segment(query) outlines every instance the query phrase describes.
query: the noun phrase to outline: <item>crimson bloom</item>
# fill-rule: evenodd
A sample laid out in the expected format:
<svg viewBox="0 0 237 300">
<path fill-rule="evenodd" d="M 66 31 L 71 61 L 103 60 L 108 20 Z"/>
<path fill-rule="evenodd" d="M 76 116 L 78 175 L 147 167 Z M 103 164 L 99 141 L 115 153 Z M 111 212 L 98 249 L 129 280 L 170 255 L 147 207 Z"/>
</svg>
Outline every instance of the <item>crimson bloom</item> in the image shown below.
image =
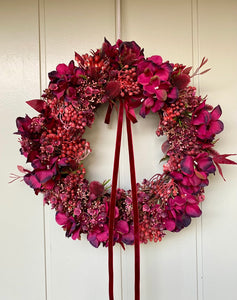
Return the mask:
<svg viewBox="0 0 237 300">
<path fill-rule="evenodd" d="M 220 105 L 216 106 L 211 112 L 209 112 L 206 106 L 205 101 L 203 101 L 197 108 L 193 113 L 192 124 L 198 127 L 197 131 L 197 135 L 200 139 L 205 140 L 203 139 L 212 140 L 216 134 L 220 133 L 224 129 L 224 125 L 222 121 L 219 120 L 220 116 L 221 116 L 222 112 Z"/>
</svg>

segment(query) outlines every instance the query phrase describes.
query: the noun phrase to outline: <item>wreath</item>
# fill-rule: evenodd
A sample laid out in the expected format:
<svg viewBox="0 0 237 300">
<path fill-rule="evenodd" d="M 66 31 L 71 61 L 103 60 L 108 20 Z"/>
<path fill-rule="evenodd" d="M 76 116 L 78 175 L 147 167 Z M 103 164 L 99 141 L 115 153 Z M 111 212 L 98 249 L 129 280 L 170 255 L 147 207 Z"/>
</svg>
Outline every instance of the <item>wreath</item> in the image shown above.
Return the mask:
<svg viewBox="0 0 237 300">
<path fill-rule="evenodd" d="M 140 242 L 161 241 L 167 231 L 177 232 L 190 224 L 192 218 L 199 217 L 202 213 L 199 205 L 204 199 L 204 189 L 209 183 L 209 174 L 215 174 L 216 168 L 224 179 L 220 164 L 237 164 L 228 158 L 229 154 L 221 155 L 214 148 L 216 141 L 216 135 L 223 131 L 224 126 L 220 118 L 222 111 L 219 105 L 214 108 L 206 102 L 206 98 L 197 96 L 195 87 L 189 85 L 192 77 L 207 71 L 200 72 L 200 68 L 206 63 L 208 59 L 203 59 L 199 68 L 190 76 L 191 68 L 180 64 L 173 64 L 157 55 L 145 58 L 143 51 L 135 42 L 123 42 L 119 39 L 114 46 L 105 39 L 102 48 L 85 55 L 74 54 L 77 65 L 72 60 L 69 65 L 60 64 L 49 75 L 49 84 L 41 99 L 26 102 L 40 114 L 32 118 L 28 116 L 17 118 L 16 123 L 18 130 L 16 134 L 20 135 L 21 153 L 32 166 L 32 171 L 18 165 L 19 170 L 24 173 L 23 178 L 26 184 L 33 188 L 36 194 L 43 193 L 44 203 L 49 204 L 56 212 L 56 221 L 66 232 L 66 236 L 75 240 L 86 234 L 89 242 L 95 247 L 101 245 L 108 246 L 109 234 L 109 216 L 111 195 L 109 181 L 100 182 L 96 181 L 89 182 L 86 178 L 86 171 L 82 163 L 92 151 L 89 142 L 83 137 L 86 128 L 93 125 L 96 110 L 107 102 L 108 108 L 105 120 L 108 124 L 112 109 L 122 104 L 126 112 L 126 117 L 133 123 L 137 122 L 134 109 L 139 107 L 141 116 L 145 118 L 148 113 L 155 113 L 159 124 L 156 132 L 157 136 L 165 135 L 167 139 L 162 146 L 164 157 L 163 174 L 156 174 L 150 179 L 144 179 L 142 183 L 136 183 L 136 189 Z M 113 242 L 130 245 L 134 244 L 134 219 L 132 191 L 116 188 L 116 203 L 114 215 Z M 20 177 L 15 175 L 14 180 Z"/>
</svg>

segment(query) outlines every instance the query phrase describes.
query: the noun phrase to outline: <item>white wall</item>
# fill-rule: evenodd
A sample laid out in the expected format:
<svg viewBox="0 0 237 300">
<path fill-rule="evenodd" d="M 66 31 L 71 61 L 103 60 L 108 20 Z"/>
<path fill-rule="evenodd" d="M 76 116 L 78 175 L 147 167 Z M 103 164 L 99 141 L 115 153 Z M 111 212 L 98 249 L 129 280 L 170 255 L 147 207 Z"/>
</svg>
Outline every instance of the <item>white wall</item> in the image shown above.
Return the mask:
<svg viewBox="0 0 237 300">
<path fill-rule="evenodd" d="M 62 300 L 66 299 L 99 300 L 108 299 L 107 248 L 94 249 L 86 240 L 76 242 L 65 238 L 64 233 L 54 220 L 54 212 L 48 207 L 43 208 L 41 195 L 37 197 L 24 183 L 19 182 L 9 185 L 9 173 L 16 172 L 16 165 L 24 165 L 24 158 L 19 155 L 17 137 L 12 134 L 15 130 L 15 118 L 27 113 L 33 116 L 35 112 L 24 104 L 26 100 L 39 98 L 41 91 L 47 84 L 47 73 L 55 68 L 59 62 L 68 62 L 73 58 L 74 52 L 84 53 L 101 46 L 104 37 L 115 43 L 115 2 L 111 0 L 90 1 L 62 0 L 10 0 L 1 2 L 0 19 L 0 71 L 0 129 L 1 145 L 0 152 L 1 170 L 0 174 L 1 192 L 1 201 L 0 300 Z M 220 104 L 223 110 L 222 119 L 226 127 L 216 148 L 222 153 L 237 153 L 236 131 L 237 127 L 237 95 L 236 82 L 237 60 L 237 2 L 233 0 L 165 0 L 122 0 L 121 9 L 122 40 L 134 40 L 144 48 L 146 56 L 158 54 L 171 61 L 197 66 L 204 55 L 209 58 L 208 66 L 213 69 L 194 82 L 203 96 L 208 93 L 208 102 L 214 106 Z M 223 166 L 226 182 L 217 175 L 211 179 L 210 185 L 206 190 L 206 199 L 202 206 L 204 215 L 198 220 L 194 220 L 191 226 L 179 233 L 168 234 L 160 244 L 141 245 L 141 300 L 211 300 L 236 300 L 237 256 L 237 195 L 236 174 L 237 170 L 235 166 Z M 116 126 L 116 119 L 107 128 L 103 123 L 105 110 L 101 109 L 98 113 L 95 127 L 86 134 L 95 152 L 87 162 L 88 175 L 90 179 L 102 180 L 106 178 L 111 178 Z M 140 119 L 133 127 L 137 176 L 139 182 L 144 177 L 152 176 L 157 169 L 162 170 L 157 164 L 161 157 L 160 146 L 162 141 L 155 138 L 156 120 L 150 116 L 145 121 Z M 116 246 L 115 253 L 115 300 L 133 300 L 133 247 L 128 247 L 125 252 Z M 129 174 L 125 135 L 122 150 L 120 174 L 120 185 L 125 188 L 129 187 Z M 145 160 L 143 155 L 148 152 Z"/>
</svg>

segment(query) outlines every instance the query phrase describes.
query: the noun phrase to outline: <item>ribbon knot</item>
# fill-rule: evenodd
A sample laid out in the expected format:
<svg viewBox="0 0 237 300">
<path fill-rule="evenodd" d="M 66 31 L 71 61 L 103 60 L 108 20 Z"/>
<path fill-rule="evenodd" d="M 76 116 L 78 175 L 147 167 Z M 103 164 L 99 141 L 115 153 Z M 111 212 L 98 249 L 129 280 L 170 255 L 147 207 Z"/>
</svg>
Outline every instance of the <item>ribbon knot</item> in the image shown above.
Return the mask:
<svg viewBox="0 0 237 300">
<path fill-rule="evenodd" d="M 138 102 L 132 102 L 129 98 L 125 99 L 120 99 L 116 141 L 115 150 L 113 171 L 111 195 L 109 217 L 109 241 L 108 250 L 109 254 L 108 256 L 109 278 L 109 299 L 114 300 L 113 285 L 113 256 L 114 234 L 115 209 L 116 205 L 116 195 L 118 175 L 120 153 L 122 132 L 123 118 L 124 108 L 126 113 L 126 119 L 128 143 L 129 156 L 130 168 L 130 174 L 133 206 L 134 218 L 134 252 L 135 258 L 134 262 L 135 268 L 135 300 L 140 300 L 140 251 L 139 228 L 139 216 L 137 196 L 136 178 L 134 156 L 132 136 L 131 122 L 137 122 L 134 110 L 134 108 L 138 106 Z M 110 101 L 105 119 L 105 123 L 109 124 L 111 114 L 114 104 L 114 103 Z"/>
</svg>

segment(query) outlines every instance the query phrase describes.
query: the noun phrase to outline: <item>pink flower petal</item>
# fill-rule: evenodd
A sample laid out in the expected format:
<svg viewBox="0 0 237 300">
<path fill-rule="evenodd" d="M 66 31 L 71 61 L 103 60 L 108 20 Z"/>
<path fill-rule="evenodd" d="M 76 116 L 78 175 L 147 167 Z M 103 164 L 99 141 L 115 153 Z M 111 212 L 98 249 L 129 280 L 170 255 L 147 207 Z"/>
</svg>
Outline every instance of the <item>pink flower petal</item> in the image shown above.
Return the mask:
<svg viewBox="0 0 237 300">
<path fill-rule="evenodd" d="M 116 231 L 122 234 L 127 234 L 129 231 L 129 226 L 127 222 L 123 220 L 119 220 L 116 224 Z"/>
<path fill-rule="evenodd" d="M 163 64 L 162 63 L 162 57 L 157 55 L 155 55 L 148 58 L 148 60 L 150 60 L 156 64 L 159 65 Z"/>
<path fill-rule="evenodd" d="M 35 175 L 29 174 L 28 174 L 24 176 L 24 180 L 26 184 L 28 184 L 31 188 L 36 189 L 37 189 L 41 188 L 41 184 L 38 180 Z"/>
<path fill-rule="evenodd" d="M 174 100 L 178 98 L 178 89 L 175 87 L 173 87 L 171 91 L 168 93 L 167 98 L 172 99 Z"/>
<path fill-rule="evenodd" d="M 35 175 L 37 179 L 40 183 L 44 183 L 51 179 L 54 175 L 52 170 L 40 170 L 42 171 L 37 171 Z"/>
<path fill-rule="evenodd" d="M 211 116 L 209 112 L 206 110 L 202 110 L 200 114 L 198 116 L 194 118 L 192 122 L 194 125 L 209 124 L 210 120 L 211 120 Z"/>
<path fill-rule="evenodd" d="M 210 124 L 210 130 L 213 135 L 217 134 L 223 131 L 224 127 L 224 125 L 222 121 L 218 120 L 214 121 L 211 121 Z"/>
<path fill-rule="evenodd" d="M 213 121 L 218 120 L 220 117 L 222 113 L 222 111 L 220 105 L 219 105 L 215 107 L 211 113 L 211 117 Z"/>
<path fill-rule="evenodd" d="M 192 204 L 194 205 L 187 205 L 186 208 L 186 212 L 188 216 L 193 217 L 199 217 L 202 213 L 202 212 L 198 206 L 199 205 Z"/>
<path fill-rule="evenodd" d="M 171 231 L 173 231 L 175 229 L 176 225 L 174 220 L 167 219 L 166 221 L 165 219 L 165 224 L 166 230 Z"/>
<path fill-rule="evenodd" d="M 165 101 L 167 98 L 167 92 L 165 90 L 161 89 L 156 89 L 155 92 L 156 96 L 159 101 Z"/>
<path fill-rule="evenodd" d="M 147 85 L 151 82 L 150 81 L 151 76 L 146 76 L 148 75 L 143 73 L 139 75 L 137 79 L 138 82 L 143 85 Z"/>
<path fill-rule="evenodd" d="M 190 156 L 186 156 L 181 162 L 181 170 L 185 175 L 192 176 L 194 172 L 194 162 L 192 157 Z"/>
<path fill-rule="evenodd" d="M 56 218 L 56 222 L 60 225 L 65 225 L 67 223 L 68 219 L 68 218 L 65 214 L 58 212 L 56 214 L 55 220 Z"/>
</svg>

